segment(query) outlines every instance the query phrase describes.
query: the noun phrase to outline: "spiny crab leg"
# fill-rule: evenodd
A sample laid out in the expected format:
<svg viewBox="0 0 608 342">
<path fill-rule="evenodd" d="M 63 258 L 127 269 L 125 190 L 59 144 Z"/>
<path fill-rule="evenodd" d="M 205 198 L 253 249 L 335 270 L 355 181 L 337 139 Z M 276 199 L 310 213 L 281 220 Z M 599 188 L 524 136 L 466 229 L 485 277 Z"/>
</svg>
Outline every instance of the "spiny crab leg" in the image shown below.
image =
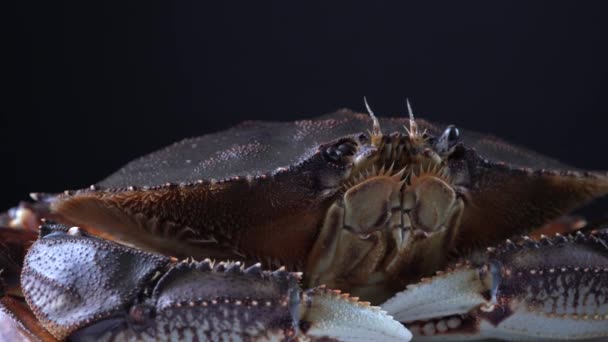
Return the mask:
<svg viewBox="0 0 608 342">
<path fill-rule="evenodd" d="M 485 256 L 479 262 L 459 264 L 454 268 L 409 287 L 383 304 L 382 308 L 409 328 L 415 336 L 414 340 L 472 340 L 492 338 L 515 341 L 526 340 L 605 340 L 608 336 L 608 228 L 584 234 L 580 232 L 570 236 L 557 235 L 553 238 L 542 237 L 537 241 L 526 238 L 516 242 L 509 241 L 496 248 L 489 248 Z"/>
<path fill-rule="evenodd" d="M 258 263 L 246 269 L 240 263 L 185 260 L 181 262 L 156 254 L 141 251 L 91 236 L 78 228 L 55 225 L 42 228 L 41 237 L 32 247 L 26 257 L 22 274 L 22 285 L 26 300 L 44 327 L 58 339 L 83 340 L 282 340 L 367 341 L 372 340 L 395 341 L 408 341 L 412 337 L 407 329 L 378 308 L 336 291 L 320 287 L 305 291 L 298 286 L 300 274 L 287 272 L 282 268 L 273 272 L 263 271 Z"/>
</svg>

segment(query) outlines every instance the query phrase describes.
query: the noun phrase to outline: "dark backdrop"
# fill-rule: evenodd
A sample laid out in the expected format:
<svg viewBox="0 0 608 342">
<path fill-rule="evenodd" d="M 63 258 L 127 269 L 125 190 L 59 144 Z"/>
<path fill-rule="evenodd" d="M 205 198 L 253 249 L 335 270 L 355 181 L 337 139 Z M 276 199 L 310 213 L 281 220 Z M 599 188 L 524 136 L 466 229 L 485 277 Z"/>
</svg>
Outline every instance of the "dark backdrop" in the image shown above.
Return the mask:
<svg viewBox="0 0 608 342">
<path fill-rule="evenodd" d="M 461 1 L 405 3 L 368 2 L 360 5 L 349 2 L 307 6 L 284 1 L 232 3 L 182 0 L 157 4 L 152 1 L 135 5 L 32 3 L 19 2 L 16 10 L 3 13 L 10 19 L 2 51 L 4 56 L 12 57 L 2 78 L 7 84 L 2 97 L 2 172 L 1 209 L 12 205 L 32 191 L 55 191 L 86 186 L 99 180 L 133 158 L 182 138 L 223 129 L 245 119 L 290 120 L 315 116 L 343 107 L 363 110 L 362 96 L 366 95 L 378 114 L 403 115 L 407 96 L 419 117 L 495 134 L 580 167 L 608 170 L 607 148 L 608 86 L 607 6 L 600 2 L 465 2 Z"/>
</svg>

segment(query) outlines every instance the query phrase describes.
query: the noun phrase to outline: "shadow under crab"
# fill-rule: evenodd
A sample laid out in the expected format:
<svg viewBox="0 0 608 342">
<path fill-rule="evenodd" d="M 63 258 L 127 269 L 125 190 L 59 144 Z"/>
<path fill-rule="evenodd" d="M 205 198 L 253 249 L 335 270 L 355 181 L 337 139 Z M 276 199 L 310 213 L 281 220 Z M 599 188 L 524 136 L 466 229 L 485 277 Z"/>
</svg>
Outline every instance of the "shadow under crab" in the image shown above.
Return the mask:
<svg viewBox="0 0 608 342">
<path fill-rule="evenodd" d="M 304 271 L 303 286 L 312 288 L 323 284 L 378 304 L 420 279 L 446 267 L 450 261 L 515 235 L 526 233 L 608 192 L 607 174 L 571 169 L 556 161 L 488 136 L 460 130 L 451 125 L 444 129 L 423 120 L 411 118 L 383 118 L 342 110 L 316 119 L 285 123 L 269 122 L 247 122 L 229 130 L 183 141 L 131 162 L 111 176 L 90 188 L 57 194 L 35 194 L 36 206 L 23 207 L 13 219 L 13 225 L 23 225 L 19 217 L 50 217 L 60 222 L 78 226 L 97 235 L 151 251 L 173 256 L 238 260 L 248 264 L 259 262 L 266 268 L 285 266 L 289 271 Z"/>
</svg>

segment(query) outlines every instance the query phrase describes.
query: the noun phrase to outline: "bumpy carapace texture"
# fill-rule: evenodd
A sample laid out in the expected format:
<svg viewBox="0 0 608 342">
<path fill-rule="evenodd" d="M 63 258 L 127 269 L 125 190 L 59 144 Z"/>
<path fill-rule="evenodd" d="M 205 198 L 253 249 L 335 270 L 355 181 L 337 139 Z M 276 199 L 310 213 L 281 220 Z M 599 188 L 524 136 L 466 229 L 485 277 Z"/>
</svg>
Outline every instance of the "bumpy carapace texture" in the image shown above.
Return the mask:
<svg viewBox="0 0 608 342">
<path fill-rule="evenodd" d="M 22 279 L 23 290 L 28 303 L 43 326 L 59 339 L 69 338 L 74 341 L 120 340 L 167 341 L 271 340 L 348 341 L 377 339 L 399 341 L 412 337 L 403 326 L 378 309 L 332 290 L 321 288 L 302 291 L 299 286 L 299 275 L 280 269 L 273 272 L 265 271 L 257 264 L 245 269 L 241 263 L 185 260 L 181 262 L 174 262 L 165 257 L 123 246 L 91 236 L 75 227 L 54 226 L 43 228 L 42 237 L 31 248 L 26 258 Z"/>
<path fill-rule="evenodd" d="M 178 257 L 188 256 L 263 262 L 267 267 L 285 265 L 288 269 L 311 271 L 306 280 L 311 287 L 323 283 L 351 291 L 377 302 L 421 276 L 430 274 L 444 266 L 452 251 L 462 253 L 532 229 L 608 191 L 608 177 L 604 174 L 573 170 L 556 161 L 488 136 L 441 127 L 422 120 L 404 118 L 381 118 L 376 123 L 370 115 L 343 110 L 316 119 L 291 122 L 247 122 L 229 130 L 183 141 L 133 161 L 106 179 L 86 189 L 53 196 L 38 194 L 38 199 L 49 203 L 53 215 L 65 222 L 82 226 L 98 234 Z M 349 257 L 354 250 L 365 250 L 364 258 Z M 377 210 L 387 210 L 387 214 L 369 222 Z M 371 215 L 356 216 L 361 210 L 369 210 Z M 357 261 L 347 268 L 342 267 L 350 260 Z M 403 232 L 391 232 L 392 224 Z M 340 245 L 337 240 L 353 242 Z M 333 254 L 323 254 L 330 247 Z"/>
</svg>

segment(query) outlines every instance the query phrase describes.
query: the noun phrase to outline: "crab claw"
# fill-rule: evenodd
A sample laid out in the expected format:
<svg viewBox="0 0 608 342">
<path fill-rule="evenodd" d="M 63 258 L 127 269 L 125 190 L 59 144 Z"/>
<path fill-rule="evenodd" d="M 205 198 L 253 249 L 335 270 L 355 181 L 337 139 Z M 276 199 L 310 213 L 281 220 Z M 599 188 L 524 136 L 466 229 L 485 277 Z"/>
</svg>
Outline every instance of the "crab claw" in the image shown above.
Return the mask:
<svg viewBox="0 0 608 342">
<path fill-rule="evenodd" d="M 303 301 L 300 307 L 301 317 L 300 328 L 305 335 L 314 339 L 324 340 L 355 341 L 410 341 L 412 334 L 398 322 L 393 320 L 386 312 L 365 302 L 359 302 L 357 298 L 342 294 L 336 290 L 329 290 L 324 287 L 320 287 L 304 292 Z"/>
<path fill-rule="evenodd" d="M 259 264 L 246 268 L 240 262 L 213 262 L 208 259 L 198 262 L 191 259 L 180 262 L 152 253 L 144 252 L 94 237 L 76 227 L 56 226 L 43 228 L 40 239 L 32 246 L 26 258 L 22 275 L 22 285 L 26 299 L 39 321 L 58 339 L 85 340 L 305 340 L 359 341 L 366 340 L 407 341 L 412 337 L 405 327 L 380 310 L 335 291 L 318 288 L 302 292 L 299 286 L 300 274 L 288 272 L 283 268 L 271 272 L 262 270 Z"/>
<path fill-rule="evenodd" d="M 384 303 L 382 308 L 406 325 L 418 339 L 441 340 L 471 340 L 491 338 L 503 340 L 556 340 L 561 339 L 578 340 L 605 339 L 608 335 L 608 229 L 585 234 L 579 233 L 566 237 L 559 235 L 551 239 L 543 237 L 537 242 L 526 237 L 515 243 L 508 240 L 504 245 L 489 250 L 477 267 L 468 262 L 410 287 Z"/>
</svg>

